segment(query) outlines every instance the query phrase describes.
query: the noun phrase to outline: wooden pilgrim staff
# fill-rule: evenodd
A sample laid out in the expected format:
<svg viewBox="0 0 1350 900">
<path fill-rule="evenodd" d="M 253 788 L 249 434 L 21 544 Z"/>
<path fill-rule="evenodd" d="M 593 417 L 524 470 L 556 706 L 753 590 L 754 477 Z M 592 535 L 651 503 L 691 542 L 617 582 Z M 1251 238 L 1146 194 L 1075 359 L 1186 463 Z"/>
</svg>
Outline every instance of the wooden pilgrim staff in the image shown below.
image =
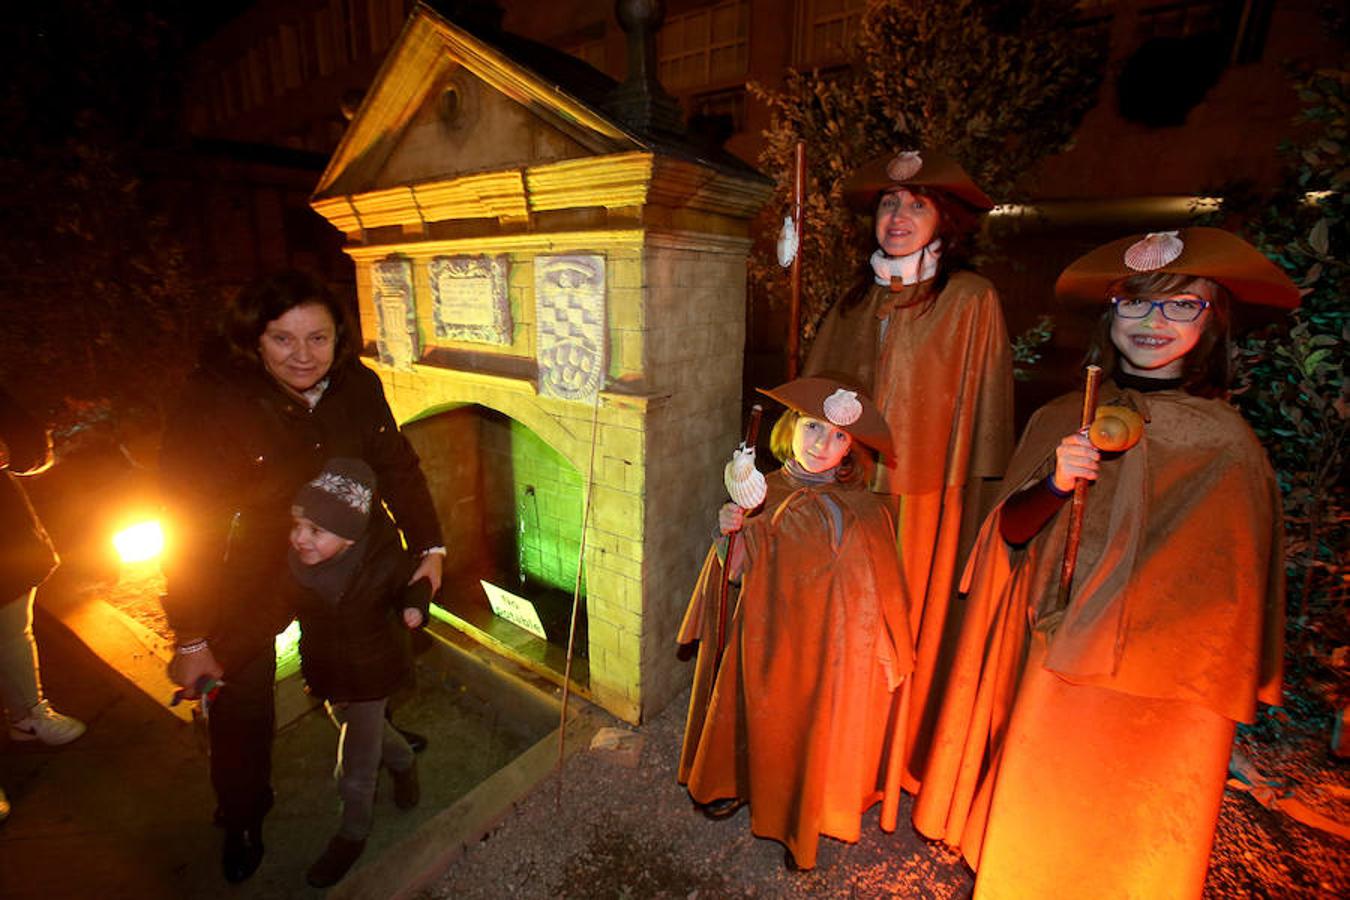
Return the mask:
<svg viewBox="0 0 1350 900">
<path fill-rule="evenodd" d="M 1071 505 L 1066 543 L 1060 577 L 1056 609 L 1061 610 L 1067 608 L 1079 548 L 1089 481 L 1076 477 Z M 1080 428 L 1087 429 L 1092 425 L 1096 413 L 1098 393 L 1102 369 L 1098 366 L 1090 364 L 1086 369 L 1086 378 L 1080 422 Z"/>
</svg>

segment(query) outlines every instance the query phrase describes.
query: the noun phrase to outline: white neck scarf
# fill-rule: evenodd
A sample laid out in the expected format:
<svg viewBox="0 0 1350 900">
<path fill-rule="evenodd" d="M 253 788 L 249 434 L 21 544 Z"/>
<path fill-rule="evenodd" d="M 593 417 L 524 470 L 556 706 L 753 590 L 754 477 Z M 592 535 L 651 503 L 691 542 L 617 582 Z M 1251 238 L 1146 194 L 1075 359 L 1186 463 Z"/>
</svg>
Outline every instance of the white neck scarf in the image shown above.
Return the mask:
<svg viewBox="0 0 1350 900">
<path fill-rule="evenodd" d="M 870 263 L 875 275 L 876 284 L 887 286 L 891 284 L 892 276 L 900 276 L 905 286 L 932 279 L 936 274 L 937 266 L 941 251 L 942 242 L 940 238 L 935 238 L 918 251 L 901 257 L 890 257 L 880 249 L 876 250 L 870 258 Z"/>
</svg>

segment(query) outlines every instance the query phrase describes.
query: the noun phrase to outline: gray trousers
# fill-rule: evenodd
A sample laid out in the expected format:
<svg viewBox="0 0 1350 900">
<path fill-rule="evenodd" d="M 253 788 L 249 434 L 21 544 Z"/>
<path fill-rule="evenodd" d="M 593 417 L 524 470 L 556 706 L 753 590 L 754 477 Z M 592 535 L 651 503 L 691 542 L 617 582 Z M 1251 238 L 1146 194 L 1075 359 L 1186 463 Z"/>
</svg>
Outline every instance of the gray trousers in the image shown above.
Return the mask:
<svg viewBox="0 0 1350 900">
<path fill-rule="evenodd" d="M 22 595 L 0 606 L 0 700 L 8 711 L 10 719 L 15 721 L 27 717 L 30 709 L 42 699 L 38 670 L 38 658 L 32 630 L 32 612 L 36 589 L 30 589 Z"/>
<path fill-rule="evenodd" d="M 340 703 L 325 702 L 325 708 L 340 732 L 335 776 L 342 807 L 342 822 L 338 834 L 351 840 L 365 840 L 372 828 L 374 796 L 381 762 L 395 772 L 405 772 L 414 765 L 415 757 L 405 739 L 385 719 L 387 697 L 378 700 Z"/>
</svg>

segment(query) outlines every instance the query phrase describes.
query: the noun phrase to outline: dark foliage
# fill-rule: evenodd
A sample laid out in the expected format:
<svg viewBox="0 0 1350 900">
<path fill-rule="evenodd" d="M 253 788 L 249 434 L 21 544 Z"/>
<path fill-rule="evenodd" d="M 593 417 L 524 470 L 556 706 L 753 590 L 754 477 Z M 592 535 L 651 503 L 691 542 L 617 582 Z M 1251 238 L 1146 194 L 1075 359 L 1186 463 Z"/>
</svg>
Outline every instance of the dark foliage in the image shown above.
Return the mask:
<svg viewBox="0 0 1350 900">
<path fill-rule="evenodd" d="M 56 0 L 41 4 L 23 4 L 7 12 L 5 74 L 0 80 L 0 190 L 6 198 L 0 209 L 0 312 L 6 323 L 0 343 L 3 377 L 67 434 L 96 425 L 122 425 L 148 416 L 152 421 L 195 356 L 202 291 L 187 269 L 181 242 L 147 196 L 146 179 L 150 154 L 175 142 L 184 30 L 192 24 L 178 3 L 150 1 L 132 4 L 102 0 Z"/>
</svg>

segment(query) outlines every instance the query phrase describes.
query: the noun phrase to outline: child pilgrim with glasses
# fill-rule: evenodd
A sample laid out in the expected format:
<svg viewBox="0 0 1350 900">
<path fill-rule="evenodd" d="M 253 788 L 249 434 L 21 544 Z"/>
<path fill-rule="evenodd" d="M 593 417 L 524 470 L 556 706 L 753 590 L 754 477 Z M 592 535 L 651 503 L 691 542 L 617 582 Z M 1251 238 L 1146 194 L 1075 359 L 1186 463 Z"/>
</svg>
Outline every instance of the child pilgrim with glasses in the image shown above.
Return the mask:
<svg viewBox="0 0 1350 900">
<path fill-rule="evenodd" d="M 1034 413 L 1009 466 L 1000 504 L 985 523 L 964 580 L 967 610 L 925 782 L 916 800 L 914 820 L 920 832 L 958 847 L 977 874 L 974 897 L 1170 897 L 1200 897 L 1237 722 L 1252 722 L 1257 701 L 1279 703 L 1283 628 L 1283 574 L 1280 500 L 1271 468 L 1253 432 L 1226 399 L 1233 302 L 1290 309 L 1298 305 L 1299 291 L 1279 269 L 1245 241 L 1217 228 L 1189 228 L 1122 239 L 1085 255 L 1062 272 L 1055 289 L 1060 298 L 1105 304 L 1100 333 L 1087 359 L 1104 370 L 1098 411 L 1116 422 L 1080 430 L 1082 396 L 1064 396 Z M 1073 489 L 1078 478 L 1089 483 L 1072 591 L 1061 608 L 1058 591 Z"/>
<path fill-rule="evenodd" d="M 885 418 L 868 397 L 830 378 L 803 378 L 763 393 L 788 407 L 771 432 L 771 449 L 784 466 L 765 479 L 741 453 L 728 468 L 728 488 L 735 500 L 719 512 L 719 531 L 738 536 L 727 569 L 741 583 L 726 632 L 726 649 L 718 667 L 718 598 L 723 570 L 717 547 L 710 551 L 679 634 L 679 642 L 700 644 L 678 776 L 706 816 L 726 819 L 747 802 L 752 833 L 784 843 L 789 869 L 815 867 L 820 834 L 856 843 L 863 812 L 880 801 L 882 829 L 895 830 L 900 787 L 904 692 L 897 690 L 914 667 L 908 603 L 894 551 L 895 525 L 884 501 L 867 488 L 873 456 L 890 457 L 893 447 Z"/>
</svg>

